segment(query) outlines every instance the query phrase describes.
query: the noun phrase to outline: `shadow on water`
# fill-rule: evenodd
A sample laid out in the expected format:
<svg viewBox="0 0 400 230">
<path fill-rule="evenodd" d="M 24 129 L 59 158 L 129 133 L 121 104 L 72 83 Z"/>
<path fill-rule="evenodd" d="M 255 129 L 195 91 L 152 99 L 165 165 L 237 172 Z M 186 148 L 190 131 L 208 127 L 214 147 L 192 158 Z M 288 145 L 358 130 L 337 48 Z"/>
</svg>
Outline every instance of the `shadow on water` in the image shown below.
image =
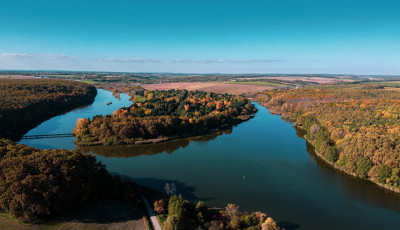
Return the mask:
<svg viewBox="0 0 400 230">
<path fill-rule="evenodd" d="M 193 202 L 196 202 L 200 200 L 204 201 L 208 201 L 216 199 L 216 198 L 207 197 L 205 198 L 200 198 L 195 195 L 195 189 L 197 189 L 193 186 L 188 186 L 188 185 L 177 180 L 170 180 L 155 178 L 135 178 L 123 175 L 122 176 L 117 173 L 113 172 L 110 174 L 115 175 L 120 175 L 122 180 L 131 180 L 137 183 L 142 186 L 148 187 L 152 189 L 166 193 L 165 186 L 168 182 L 169 185 L 174 184 L 176 189 L 175 191 L 175 195 L 180 195 L 184 198 Z"/>
<path fill-rule="evenodd" d="M 281 221 L 279 222 L 278 223 L 279 226 L 284 228 L 286 230 L 296 230 L 301 226 L 297 224 L 289 221 Z"/>
<path fill-rule="evenodd" d="M 99 155 L 106 157 L 125 157 L 123 158 L 135 157 L 145 155 L 153 155 L 166 152 L 166 153 L 170 154 L 180 148 L 184 148 L 188 146 L 190 142 L 206 142 L 215 139 L 219 136 L 226 134 L 231 134 L 232 129 L 228 129 L 215 132 L 211 134 L 200 136 L 188 138 L 173 140 L 165 142 L 155 144 L 137 145 L 126 145 L 104 146 L 81 146 L 77 148 L 85 153 L 91 153 Z"/>
<path fill-rule="evenodd" d="M 336 174 L 340 176 L 341 187 L 352 199 L 362 201 L 360 202 L 365 203 L 374 208 L 380 208 L 389 209 L 400 213 L 400 197 L 397 193 L 387 190 L 383 189 L 379 187 L 375 184 L 370 181 L 360 179 L 341 171 L 334 168 L 318 156 L 317 156 L 315 152 L 315 148 L 308 142 L 306 142 L 307 150 L 310 156 L 310 160 L 315 161 L 318 165 L 325 173 L 332 174 Z M 302 138 L 306 133 L 306 131 L 302 129 L 296 128 L 297 135 Z"/>
</svg>

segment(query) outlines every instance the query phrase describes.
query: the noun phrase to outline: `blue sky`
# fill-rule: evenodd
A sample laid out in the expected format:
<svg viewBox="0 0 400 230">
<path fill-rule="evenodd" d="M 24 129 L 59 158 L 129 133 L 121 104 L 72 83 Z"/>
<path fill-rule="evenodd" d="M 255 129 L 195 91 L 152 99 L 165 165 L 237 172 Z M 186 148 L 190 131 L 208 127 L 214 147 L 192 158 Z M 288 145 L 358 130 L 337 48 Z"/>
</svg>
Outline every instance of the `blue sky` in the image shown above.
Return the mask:
<svg viewBox="0 0 400 230">
<path fill-rule="evenodd" d="M 62 1 L 0 0 L 0 69 L 63 70 L 154 72 L 223 73 L 331 73 L 354 74 L 400 74 L 400 1 L 378 0 L 265 0 L 261 1 L 253 0 L 184 0 L 102 1 L 76 0 Z"/>
</svg>

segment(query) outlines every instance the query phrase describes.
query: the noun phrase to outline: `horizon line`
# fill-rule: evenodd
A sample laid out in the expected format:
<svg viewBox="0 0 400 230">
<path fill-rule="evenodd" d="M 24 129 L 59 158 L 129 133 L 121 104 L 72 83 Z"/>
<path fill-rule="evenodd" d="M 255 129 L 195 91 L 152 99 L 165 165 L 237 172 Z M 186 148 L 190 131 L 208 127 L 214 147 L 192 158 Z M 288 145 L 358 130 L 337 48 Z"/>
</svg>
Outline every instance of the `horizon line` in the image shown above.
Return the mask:
<svg viewBox="0 0 400 230">
<path fill-rule="evenodd" d="M 185 72 L 142 72 L 120 71 L 113 71 L 91 70 L 63 70 L 41 69 L 43 70 L 37 69 L 0 69 L 0 72 L 8 71 L 11 72 L 19 72 L 17 71 L 24 72 L 70 72 L 103 73 L 118 73 L 141 74 L 186 74 L 209 75 L 263 75 L 280 75 L 278 74 L 287 75 L 338 75 L 361 76 L 389 76 L 400 77 L 400 74 L 361 74 L 339 73 L 281 73 L 253 73 L 249 72 L 237 73 L 229 73 L 213 72 L 207 73 Z"/>
</svg>

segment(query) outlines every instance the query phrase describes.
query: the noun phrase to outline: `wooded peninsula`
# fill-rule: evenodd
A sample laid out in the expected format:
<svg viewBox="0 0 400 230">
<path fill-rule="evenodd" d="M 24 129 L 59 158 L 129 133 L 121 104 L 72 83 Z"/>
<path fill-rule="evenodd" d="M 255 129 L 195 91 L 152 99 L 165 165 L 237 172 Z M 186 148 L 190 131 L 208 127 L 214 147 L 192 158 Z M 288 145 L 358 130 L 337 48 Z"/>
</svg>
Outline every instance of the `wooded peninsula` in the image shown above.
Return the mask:
<svg viewBox="0 0 400 230">
<path fill-rule="evenodd" d="M 96 116 L 91 119 L 82 118 L 77 121 L 76 126 L 73 132 L 76 138 L 75 143 L 78 145 L 103 145 L 134 144 L 155 143 L 175 139 L 206 134 L 216 130 L 229 128 L 251 118 L 257 110 L 246 97 L 211 93 L 200 91 L 174 90 L 162 91 L 143 91 L 137 91 L 133 98 L 136 103 L 128 108 L 122 108 L 115 111 L 113 115 L 104 116 Z"/>
<path fill-rule="evenodd" d="M 62 80 L 24 79 L 0 79 L 0 137 L 18 140 L 21 136 L 34 127 L 44 121 L 56 115 L 61 114 L 79 106 L 86 105 L 92 103 L 97 93 L 96 89 L 91 85 L 84 83 L 74 81 Z"/>
</svg>

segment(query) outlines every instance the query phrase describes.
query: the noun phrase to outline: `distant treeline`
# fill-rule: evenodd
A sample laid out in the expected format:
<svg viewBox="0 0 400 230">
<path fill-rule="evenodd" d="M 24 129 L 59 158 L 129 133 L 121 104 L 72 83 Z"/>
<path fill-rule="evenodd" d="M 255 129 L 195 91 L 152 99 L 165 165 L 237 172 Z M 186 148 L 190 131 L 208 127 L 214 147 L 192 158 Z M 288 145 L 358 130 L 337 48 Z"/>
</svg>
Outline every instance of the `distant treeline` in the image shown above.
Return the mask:
<svg viewBox="0 0 400 230">
<path fill-rule="evenodd" d="M 201 91 L 173 90 L 167 91 L 137 91 L 133 98 L 136 103 L 129 107 L 116 110 L 113 115 L 104 116 L 95 116 L 91 120 L 83 118 L 78 120 L 74 132 L 76 139 L 76 144 L 81 145 L 90 145 L 101 144 L 105 145 L 122 144 L 137 144 L 147 142 L 156 142 L 166 140 L 205 134 L 209 133 L 217 129 L 228 128 L 250 118 L 257 110 L 248 99 L 240 96 L 234 96 L 226 94 L 221 94 L 209 93 Z"/>
<path fill-rule="evenodd" d="M 386 90 L 379 86 L 364 85 L 346 86 L 332 86 L 307 88 L 294 90 L 282 90 L 265 92 L 259 95 L 257 99 L 269 108 L 273 112 L 280 114 L 295 121 L 295 125 L 307 130 L 306 138 L 313 144 L 317 152 L 328 161 L 333 163 L 335 167 L 360 178 L 371 180 L 389 189 L 399 191 L 400 183 L 400 95 L 398 90 Z"/>
<path fill-rule="evenodd" d="M 97 92 L 94 86 L 83 83 L 73 81 L 55 80 L 47 80 L 31 79 L 27 80 L 7 79 L 0 79 L 0 137 L 6 137 L 17 141 L 21 136 L 32 128 L 44 121 L 56 115 L 67 111 L 78 106 L 85 105 L 93 102 Z"/>
<path fill-rule="evenodd" d="M 33 222 L 44 219 L 55 214 L 59 214 L 76 205 L 101 198 L 106 198 L 121 199 L 125 201 L 136 202 L 140 197 L 140 190 L 142 188 L 132 181 L 121 181 L 120 176 L 111 176 L 102 164 L 96 161 L 95 156 L 83 154 L 76 150 L 70 151 L 60 149 L 50 150 L 42 150 L 24 145 L 18 144 L 6 139 L 0 139 L 0 212 L 5 212 L 12 217 L 24 222 Z"/>
</svg>

